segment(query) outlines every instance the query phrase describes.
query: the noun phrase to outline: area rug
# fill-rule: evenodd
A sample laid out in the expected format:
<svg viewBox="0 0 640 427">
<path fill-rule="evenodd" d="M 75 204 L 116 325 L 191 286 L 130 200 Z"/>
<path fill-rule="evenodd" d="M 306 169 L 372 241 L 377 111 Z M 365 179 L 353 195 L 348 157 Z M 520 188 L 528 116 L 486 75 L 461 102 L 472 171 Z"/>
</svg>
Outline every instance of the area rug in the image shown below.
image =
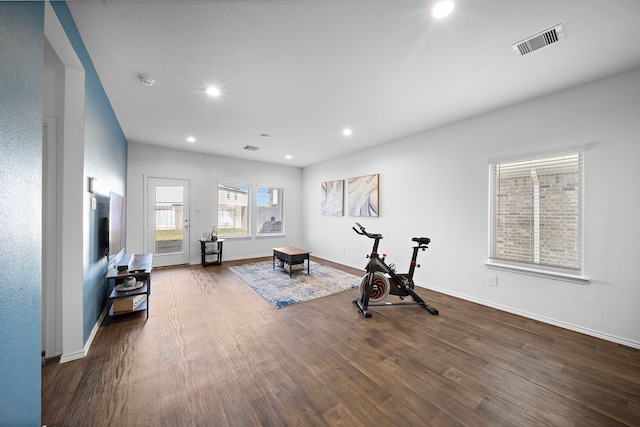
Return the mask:
<svg viewBox="0 0 640 427">
<path fill-rule="evenodd" d="M 351 274 L 311 261 L 310 266 L 310 275 L 307 275 L 307 269 L 305 264 L 303 271 L 301 265 L 295 266 L 293 277 L 289 278 L 289 273 L 276 267 L 274 271 L 272 260 L 231 266 L 229 269 L 266 300 L 277 308 L 280 308 L 345 291 L 359 286 L 360 278 Z"/>
</svg>

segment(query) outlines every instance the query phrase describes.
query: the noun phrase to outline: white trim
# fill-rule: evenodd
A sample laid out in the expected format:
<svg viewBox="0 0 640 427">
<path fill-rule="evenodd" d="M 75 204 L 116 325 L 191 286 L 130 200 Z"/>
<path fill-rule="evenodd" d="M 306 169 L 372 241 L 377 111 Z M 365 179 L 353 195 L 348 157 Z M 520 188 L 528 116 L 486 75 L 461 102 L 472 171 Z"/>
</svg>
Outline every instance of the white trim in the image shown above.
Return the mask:
<svg viewBox="0 0 640 427">
<path fill-rule="evenodd" d="M 42 306 L 43 310 L 42 319 L 42 333 L 43 349 L 47 358 L 59 356 L 63 353 L 62 331 L 62 280 L 60 276 L 58 222 L 58 207 L 61 193 L 58 189 L 58 134 L 57 117 L 43 115 L 43 153 L 44 177 L 42 198 L 43 202 L 42 271 Z"/>
<path fill-rule="evenodd" d="M 447 295 L 510 313 L 549 324 L 597 338 L 627 346 L 633 348 L 640 349 L 640 342 L 627 339 L 586 328 L 549 318 L 537 315 L 509 307 L 468 296 L 437 287 L 416 283 L 417 286 Z"/>
<path fill-rule="evenodd" d="M 548 157 L 556 155 L 560 156 L 565 155 L 574 154 L 580 152 L 585 153 L 588 149 L 588 144 L 579 144 L 576 145 L 554 149 L 544 150 L 533 152 L 529 152 L 511 155 L 488 158 L 486 162 L 490 165 L 496 163 L 508 163 Z"/>
<path fill-rule="evenodd" d="M 60 358 L 59 364 L 60 363 L 64 363 L 84 358 L 86 355 L 84 349 L 82 350 L 67 354 L 63 354 Z"/>
<path fill-rule="evenodd" d="M 84 73 L 84 68 L 69 40 L 64 29 L 51 5 L 49 0 L 45 1 L 45 13 L 44 32 L 46 37 L 63 64 L 67 68 L 75 69 Z"/>
<path fill-rule="evenodd" d="M 563 272 L 544 269 L 497 262 L 489 260 L 484 263 L 488 268 L 530 275 L 533 276 L 582 284 L 588 284 L 590 280 L 589 278 L 583 275 L 567 273 Z"/>
<path fill-rule="evenodd" d="M 251 240 L 255 238 L 256 238 L 256 236 L 244 235 L 236 235 L 238 236 L 232 235 L 222 235 L 218 234 L 218 238 L 228 240 Z"/>
<path fill-rule="evenodd" d="M 59 363 L 64 363 L 86 357 L 88 355 L 90 347 L 106 315 L 108 307 L 108 303 L 107 306 L 102 312 L 97 321 L 92 329 L 91 333 L 84 346 L 82 351 L 75 352 L 70 354 L 63 354 L 60 358 Z"/>
<path fill-rule="evenodd" d="M 49 1 L 45 5 L 44 35 L 60 59 L 64 67 L 63 105 L 55 115 L 61 118 L 58 128 L 58 150 L 61 155 L 59 162 L 65 166 L 58 169 L 59 174 L 58 189 L 63 189 L 58 206 L 59 227 L 58 234 L 60 243 L 58 276 L 63 278 L 61 291 L 62 299 L 60 308 L 62 315 L 62 360 L 73 360 L 83 353 L 83 303 L 82 298 L 83 266 L 78 260 L 83 260 L 83 235 L 88 228 L 88 216 L 84 214 L 84 164 L 83 160 L 84 146 L 85 92 L 85 70 Z M 82 233 L 77 232 L 81 226 Z"/>
</svg>

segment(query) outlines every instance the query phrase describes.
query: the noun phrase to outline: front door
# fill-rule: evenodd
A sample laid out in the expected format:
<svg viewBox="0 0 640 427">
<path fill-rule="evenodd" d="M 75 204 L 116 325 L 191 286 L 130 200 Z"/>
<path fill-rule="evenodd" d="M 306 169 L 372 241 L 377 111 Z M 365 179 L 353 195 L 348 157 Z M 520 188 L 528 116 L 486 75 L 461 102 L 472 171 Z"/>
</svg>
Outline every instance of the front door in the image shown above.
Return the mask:
<svg viewBox="0 0 640 427">
<path fill-rule="evenodd" d="M 189 263 L 190 232 L 189 205 L 189 197 L 190 193 L 188 180 L 147 177 L 146 246 L 145 251 L 153 253 L 153 266 L 167 266 L 185 264 Z"/>
</svg>

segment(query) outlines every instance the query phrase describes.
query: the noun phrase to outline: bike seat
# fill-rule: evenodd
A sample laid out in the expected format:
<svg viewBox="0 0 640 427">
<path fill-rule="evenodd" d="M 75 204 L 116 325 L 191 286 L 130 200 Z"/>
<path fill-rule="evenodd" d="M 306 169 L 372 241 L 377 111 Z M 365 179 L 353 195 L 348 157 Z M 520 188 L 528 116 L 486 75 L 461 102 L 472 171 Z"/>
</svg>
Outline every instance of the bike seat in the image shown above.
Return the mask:
<svg viewBox="0 0 640 427">
<path fill-rule="evenodd" d="M 412 238 L 412 241 L 418 242 L 420 244 L 424 244 L 426 245 L 430 243 L 430 238 L 424 237 L 416 237 Z"/>
</svg>

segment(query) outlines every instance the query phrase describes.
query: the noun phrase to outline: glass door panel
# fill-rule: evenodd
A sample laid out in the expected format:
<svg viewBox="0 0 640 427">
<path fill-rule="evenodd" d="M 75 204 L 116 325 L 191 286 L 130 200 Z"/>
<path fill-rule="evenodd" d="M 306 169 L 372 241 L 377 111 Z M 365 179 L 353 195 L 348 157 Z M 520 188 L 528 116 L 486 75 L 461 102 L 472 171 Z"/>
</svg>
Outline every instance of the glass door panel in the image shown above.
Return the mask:
<svg viewBox="0 0 640 427">
<path fill-rule="evenodd" d="M 153 248 L 154 260 L 154 266 L 160 266 L 188 264 L 189 260 L 189 211 L 188 207 L 189 187 L 189 181 L 155 178 L 148 178 L 148 208 L 147 213 L 148 235 L 148 247 Z"/>
</svg>

